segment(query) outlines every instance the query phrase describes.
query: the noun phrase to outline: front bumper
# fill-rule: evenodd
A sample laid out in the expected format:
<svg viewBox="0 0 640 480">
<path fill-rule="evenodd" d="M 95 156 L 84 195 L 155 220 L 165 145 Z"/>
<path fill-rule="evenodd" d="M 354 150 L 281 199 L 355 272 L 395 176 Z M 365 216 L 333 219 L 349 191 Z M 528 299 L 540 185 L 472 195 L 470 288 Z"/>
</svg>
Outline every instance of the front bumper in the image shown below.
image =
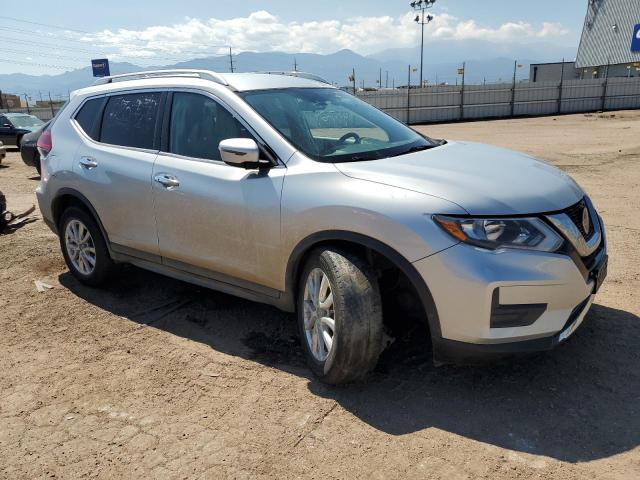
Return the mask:
<svg viewBox="0 0 640 480">
<path fill-rule="evenodd" d="M 571 336 L 581 327 L 596 295 L 591 295 L 572 311 L 562 330 L 554 335 L 535 339 L 503 343 L 477 344 L 439 338 L 434 340 L 434 358 L 437 363 L 450 363 L 471 365 L 512 356 L 529 354 L 551 350 L 567 340 Z"/>
<path fill-rule="evenodd" d="M 430 289 L 438 316 L 440 332 L 432 336 L 436 360 L 442 362 L 466 363 L 480 357 L 499 356 L 547 350 L 566 340 L 582 323 L 593 301 L 596 283 L 593 274 L 606 259 L 606 244 L 604 240 L 598 254 L 599 263 L 587 266 L 576 255 L 515 250 L 490 251 L 461 244 L 413 264 Z M 496 324 L 497 306 L 507 313 L 524 309 L 523 322 L 513 322 L 513 318 L 502 324 Z M 530 305 L 533 315 L 525 315 Z"/>
</svg>

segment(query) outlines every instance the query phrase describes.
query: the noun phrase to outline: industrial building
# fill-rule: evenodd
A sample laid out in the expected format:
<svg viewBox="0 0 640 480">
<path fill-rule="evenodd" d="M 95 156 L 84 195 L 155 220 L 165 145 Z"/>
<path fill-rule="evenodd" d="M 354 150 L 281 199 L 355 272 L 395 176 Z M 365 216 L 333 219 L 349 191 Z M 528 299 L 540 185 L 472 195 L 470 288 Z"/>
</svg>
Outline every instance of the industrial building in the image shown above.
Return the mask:
<svg viewBox="0 0 640 480">
<path fill-rule="evenodd" d="M 22 99 L 18 95 L 3 93 L 0 90 L 0 109 L 5 109 L 20 108 L 22 105 Z"/>
<path fill-rule="evenodd" d="M 575 62 L 531 64 L 530 82 L 558 81 L 562 75 L 564 80 L 612 77 L 640 77 L 640 0 L 588 0 L 586 14 L 581 38 Z"/>
</svg>

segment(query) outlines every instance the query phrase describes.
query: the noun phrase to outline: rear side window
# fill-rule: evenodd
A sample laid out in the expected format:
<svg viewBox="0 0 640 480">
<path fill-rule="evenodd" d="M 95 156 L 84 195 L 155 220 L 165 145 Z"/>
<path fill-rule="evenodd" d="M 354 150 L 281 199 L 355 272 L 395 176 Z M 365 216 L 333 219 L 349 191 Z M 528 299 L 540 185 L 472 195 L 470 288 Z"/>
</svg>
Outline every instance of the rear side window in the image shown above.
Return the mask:
<svg viewBox="0 0 640 480">
<path fill-rule="evenodd" d="M 104 111 L 100 136 L 100 141 L 108 144 L 149 149 L 153 149 L 156 125 L 158 117 L 161 93 L 139 93 L 114 96 L 110 97 Z"/>
<path fill-rule="evenodd" d="M 231 113 L 211 98 L 199 94 L 175 92 L 173 98 L 170 121 L 169 152 L 193 158 L 216 160 L 220 160 L 219 143 L 223 140 L 233 138 L 253 138 L 247 130 Z"/>
<path fill-rule="evenodd" d="M 105 98 L 100 98 L 87 101 L 80 110 L 75 118 L 76 121 L 85 133 L 94 140 L 99 140 L 99 131 L 101 115 L 103 107 L 107 99 Z"/>
</svg>

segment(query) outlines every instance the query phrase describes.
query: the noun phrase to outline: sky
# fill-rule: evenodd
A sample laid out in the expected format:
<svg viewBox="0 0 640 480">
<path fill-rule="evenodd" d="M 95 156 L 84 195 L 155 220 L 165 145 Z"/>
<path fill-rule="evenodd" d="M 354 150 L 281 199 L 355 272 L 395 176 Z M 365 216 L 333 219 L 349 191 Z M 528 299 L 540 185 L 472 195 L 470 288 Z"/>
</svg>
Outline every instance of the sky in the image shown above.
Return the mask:
<svg viewBox="0 0 640 480">
<path fill-rule="evenodd" d="M 0 10 L 0 32 L 3 36 L 0 73 L 53 74 L 87 65 L 89 59 L 107 56 L 113 61 L 126 61 L 141 65 L 168 64 L 187 59 L 224 53 L 231 46 L 235 54 L 244 51 L 284 51 L 292 53 L 305 52 L 325 54 L 348 48 L 365 55 L 392 48 L 414 47 L 419 41 L 419 28 L 413 21 L 414 16 L 408 1 L 380 0 L 349 2 L 342 0 L 324 0 L 318 3 L 286 0 L 226 2 L 207 0 L 126 0 L 110 0 L 106 2 L 31 0 L 28 9 Z M 565 46 L 578 46 L 587 0 L 539 0 L 535 3 L 516 0 L 438 0 L 429 12 L 435 18 L 425 31 L 426 40 L 455 41 L 485 40 L 496 43 L 515 42 L 526 44 L 548 43 Z"/>
</svg>

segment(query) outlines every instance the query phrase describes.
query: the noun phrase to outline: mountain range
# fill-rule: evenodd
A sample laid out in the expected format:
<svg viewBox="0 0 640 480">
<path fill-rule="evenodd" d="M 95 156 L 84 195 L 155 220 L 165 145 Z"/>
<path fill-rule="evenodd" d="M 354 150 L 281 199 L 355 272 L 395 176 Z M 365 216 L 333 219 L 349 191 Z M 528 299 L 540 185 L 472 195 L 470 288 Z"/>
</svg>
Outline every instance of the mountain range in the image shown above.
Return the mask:
<svg viewBox="0 0 640 480">
<path fill-rule="evenodd" d="M 317 74 L 340 86 L 349 85 L 348 75 L 355 69 L 357 87 L 376 87 L 382 70 L 382 86 L 390 86 L 407 85 L 409 65 L 418 70 L 411 72 L 412 85 L 419 83 L 419 47 L 387 50 L 366 57 L 350 50 L 343 50 L 327 55 L 305 53 L 297 54 L 274 52 L 244 52 L 233 56 L 235 70 L 240 72 L 294 70 L 294 62 L 298 70 Z M 454 83 L 459 80 L 457 69 L 466 61 L 466 82 L 473 83 L 511 81 L 515 58 L 522 67 L 517 72 L 518 79 L 528 78 L 529 64 L 550 61 L 559 61 L 563 58 L 570 59 L 575 58 L 575 48 L 545 44 L 513 45 L 474 41 L 435 42 L 425 45 L 424 77 L 429 83 L 442 82 Z M 54 75 L 0 74 L 0 90 L 6 93 L 29 94 L 35 102 L 40 94 L 65 97 L 69 91 L 90 85 L 93 80 L 90 66 Z M 210 56 L 167 65 L 142 67 L 129 63 L 111 62 L 111 74 L 128 73 L 143 70 L 174 68 L 208 69 L 221 72 L 228 72 L 230 68 L 229 56 Z"/>
</svg>

